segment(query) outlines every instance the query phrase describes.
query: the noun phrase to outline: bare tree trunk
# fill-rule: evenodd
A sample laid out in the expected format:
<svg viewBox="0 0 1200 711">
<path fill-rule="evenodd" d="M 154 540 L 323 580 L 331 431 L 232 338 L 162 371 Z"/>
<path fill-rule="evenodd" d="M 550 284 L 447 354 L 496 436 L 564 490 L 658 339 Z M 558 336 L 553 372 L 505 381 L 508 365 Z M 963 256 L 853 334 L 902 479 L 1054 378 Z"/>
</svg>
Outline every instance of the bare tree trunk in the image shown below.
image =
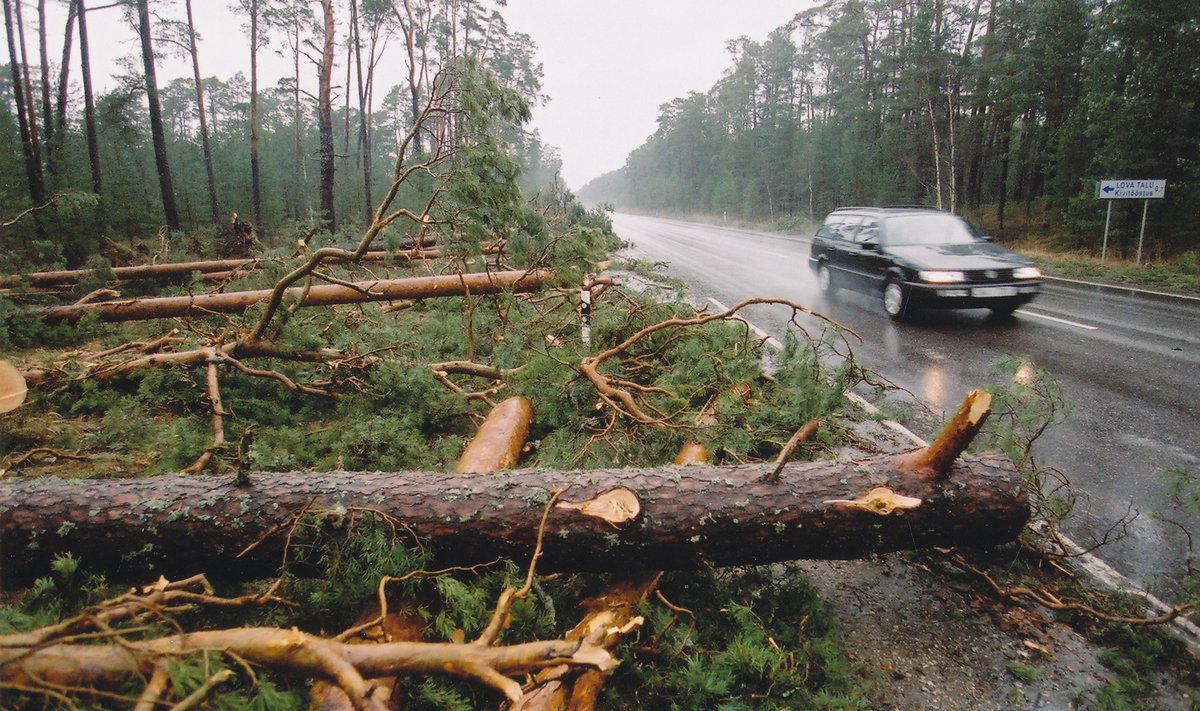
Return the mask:
<svg viewBox="0 0 1200 711">
<path fill-rule="evenodd" d="M 46 25 L 45 0 L 38 0 L 37 9 L 39 24 L 38 33 L 40 60 L 42 119 L 44 127 L 47 171 L 53 181 L 58 175 L 56 160 L 55 145 L 55 130 L 54 117 L 52 111 L 50 73 Z"/>
<path fill-rule="evenodd" d="M 69 67 L 72 50 L 74 29 L 77 18 L 77 0 L 71 0 L 68 9 L 68 15 L 64 32 L 62 59 L 60 67 L 58 89 L 57 88 L 56 123 L 55 134 L 57 138 L 55 149 L 60 151 L 66 142 L 66 113 L 68 100 L 69 80 Z"/>
<path fill-rule="evenodd" d="M 370 118 L 369 88 L 373 77 L 375 53 L 375 43 L 373 37 L 369 61 L 367 82 L 364 86 L 362 50 L 361 43 L 361 20 L 357 12 L 357 1 L 351 0 L 351 27 L 355 59 L 357 90 L 359 109 L 359 123 L 358 142 L 364 189 L 364 210 L 365 224 L 371 224 L 374 208 L 371 186 L 371 162 L 370 143 L 368 123 Z"/>
<path fill-rule="evenodd" d="M 536 291 L 551 275 L 545 271 L 505 271 L 367 281 L 346 285 L 326 284 L 309 287 L 293 287 L 286 290 L 285 295 L 297 299 L 300 306 L 317 306 L 453 296 L 492 294 L 508 290 L 521 291 Z M 75 321 L 89 314 L 96 314 L 101 320 L 115 322 L 160 318 L 197 317 L 210 313 L 239 313 L 254 305 L 270 300 L 275 293 L 272 289 L 171 297 L 141 298 L 50 307 L 35 312 L 48 321 Z"/>
<path fill-rule="evenodd" d="M 335 44 L 335 30 L 333 0 L 321 0 L 323 16 L 324 39 L 319 69 L 318 118 L 320 142 L 320 197 L 321 221 L 331 231 L 336 230 L 336 219 L 334 199 L 335 158 L 332 119 L 332 102 L 331 85 Z"/>
<path fill-rule="evenodd" d="M 987 546 L 1014 539 L 1030 517 L 1025 484 L 1009 460 L 1001 455 L 963 456 L 943 474 L 929 471 L 925 455 L 882 455 L 847 463 L 825 461 L 785 464 L 776 483 L 767 480 L 776 464 L 570 471 L 520 470 L 488 477 L 441 473 L 354 473 L 250 474 L 248 485 L 237 486 L 233 477 L 164 476 L 123 479 L 0 479 L 0 544 L 5 552 L 6 586 L 43 573 L 54 555 L 66 551 L 118 578 L 186 575 L 201 571 L 230 578 L 267 577 L 279 566 L 293 521 L 306 514 L 323 520 L 369 509 L 380 512 L 427 543 L 438 565 L 470 565 L 498 558 L 527 561 L 534 548 L 543 504 L 556 492 L 563 492 L 547 522 L 541 570 L 630 572 L 758 564 L 797 559 L 843 559 L 927 546 Z M 292 561 L 301 556 L 302 542 L 292 538 Z"/>
<path fill-rule="evenodd" d="M 78 10 L 79 33 L 80 37 L 81 72 L 85 101 L 85 122 L 90 166 L 94 193 L 98 196 L 103 196 L 102 172 L 99 156 L 98 140 L 91 72 L 89 42 L 87 29 L 85 0 L 75 0 Z"/>
<path fill-rule="evenodd" d="M 168 160 L 156 77 L 155 58 L 152 46 L 151 28 L 147 4 L 147 0 L 137 0 L 138 19 L 150 121 L 156 166 L 167 227 L 174 232 L 181 228 L 181 222 L 176 204 L 172 178 Z"/>
<path fill-rule="evenodd" d="M 406 58 L 408 73 L 407 77 L 412 121 L 416 124 L 421 114 L 420 102 L 421 88 L 424 79 L 424 73 L 425 65 L 423 53 L 419 64 L 416 41 L 417 37 L 416 19 L 411 6 L 411 0 L 403 0 L 404 12 L 403 16 L 393 2 L 394 12 L 400 23 L 405 42 Z M 419 155 L 421 151 L 421 133 L 418 131 L 413 134 L 412 149 L 413 155 Z"/>
<path fill-rule="evenodd" d="M 17 115 L 30 197 L 33 205 L 41 205 L 45 200 L 45 189 L 37 143 L 36 128 L 28 114 L 29 104 L 26 100 L 22 56 L 18 49 L 14 33 L 18 31 L 19 15 L 14 18 L 12 0 L 3 0 L 7 43 L 9 52 L 15 102 L 17 107 Z M 19 0 L 17 4 L 18 10 L 20 6 Z"/>
<path fill-rule="evenodd" d="M 293 178 L 295 219 L 304 219 L 308 211 L 306 169 L 303 153 L 302 130 L 302 122 L 303 116 L 300 98 L 300 41 L 298 16 L 294 12 L 291 32 L 294 75 L 295 80 L 293 88 L 293 147 L 294 169 Z"/>
<path fill-rule="evenodd" d="M 198 52 L 191 0 L 185 0 L 185 4 L 189 39 L 189 52 L 191 56 L 199 118 L 199 122 L 209 197 L 210 215 L 213 224 L 221 221 L 217 197 L 211 147 L 209 135 L 203 85 L 198 57 Z M 252 95 L 251 103 L 252 117 L 254 110 L 254 100 Z M 252 124 L 252 143 L 254 137 Z"/>
<path fill-rule="evenodd" d="M 257 51 L 259 40 L 258 34 L 259 8 L 259 0 L 250 0 L 250 41 L 251 83 L 250 106 L 250 151 L 253 215 L 256 228 L 261 230 L 263 222 L 262 213 L 260 162 L 259 160 L 259 123 L 258 100 L 258 58 Z"/>
</svg>

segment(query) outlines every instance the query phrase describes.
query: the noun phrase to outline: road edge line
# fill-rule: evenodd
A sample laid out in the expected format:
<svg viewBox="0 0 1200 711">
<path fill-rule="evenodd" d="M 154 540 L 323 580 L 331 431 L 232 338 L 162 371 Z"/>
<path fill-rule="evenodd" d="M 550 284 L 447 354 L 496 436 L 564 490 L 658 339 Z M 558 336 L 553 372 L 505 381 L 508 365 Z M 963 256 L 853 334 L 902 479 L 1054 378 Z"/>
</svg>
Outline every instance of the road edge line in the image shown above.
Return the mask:
<svg viewBox="0 0 1200 711">
<path fill-rule="evenodd" d="M 1046 281 L 1055 281 L 1084 286 L 1128 292 L 1166 298 L 1174 298 L 1182 300 L 1200 302 L 1200 296 L 1185 294 L 1159 291 L 1138 287 L 1124 285 L 1090 281 L 1057 276 L 1050 276 L 1043 274 L 1042 279 Z"/>
<path fill-rule="evenodd" d="M 1161 614 L 1169 613 L 1173 608 L 1164 601 L 1143 588 L 1094 554 L 1089 552 L 1061 532 L 1058 536 L 1073 557 L 1073 562 L 1096 581 L 1112 590 L 1136 595 L 1146 601 L 1149 606 Z M 1194 654 L 1200 656 L 1200 627 L 1180 615 L 1169 623 L 1176 631 Z M 890 419 L 879 420 L 884 425 L 908 438 L 920 447 L 928 446 L 928 442 L 902 424 Z M 741 316 L 735 316 L 763 340 L 769 346 L 777 350 L 782 350 L 782 343 L 768 332 Z M 882 410 L 857 394 L 848 390 L 843 393 L 844 397 L 872 415 L 879 415 Z M 715 298 L 709 297 L 708 301 L 724 311 L 730 309 Z"/>
</svg>

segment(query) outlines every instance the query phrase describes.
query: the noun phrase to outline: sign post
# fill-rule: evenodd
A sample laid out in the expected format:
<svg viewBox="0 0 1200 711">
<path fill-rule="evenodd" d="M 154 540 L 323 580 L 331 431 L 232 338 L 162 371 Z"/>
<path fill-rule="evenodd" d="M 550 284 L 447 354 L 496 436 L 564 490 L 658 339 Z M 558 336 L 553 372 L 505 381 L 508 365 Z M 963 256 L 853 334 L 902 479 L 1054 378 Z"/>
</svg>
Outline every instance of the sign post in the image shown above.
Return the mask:
<svg viewBox="0 0 1200 711">
<path fill-rule="evenodd" d="M 1144 233 L 1149 199 L 1160 199 L 1165 198 L 1166 180 L 1102 180 L 1097 182 L 1096 199 L 1109 200 L 1102 249 L 1101 264 L 1105 262 L 1113 199 L 1144 199 L 1144 205 L 1136 261 L 1140 266 L 1144 237 Z"/>
</svg>

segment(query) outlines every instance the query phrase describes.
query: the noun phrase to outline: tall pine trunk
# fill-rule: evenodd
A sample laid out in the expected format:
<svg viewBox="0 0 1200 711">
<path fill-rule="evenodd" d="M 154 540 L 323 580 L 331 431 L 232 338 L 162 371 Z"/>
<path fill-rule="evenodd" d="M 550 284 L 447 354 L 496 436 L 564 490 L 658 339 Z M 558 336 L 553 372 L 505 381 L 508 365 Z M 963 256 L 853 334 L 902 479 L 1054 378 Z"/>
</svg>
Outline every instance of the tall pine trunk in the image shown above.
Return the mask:
<svg viewBox="0 0 1200 711">
<path fill-rule="evenodd" d="M 189 45 L 189 52 L 191 56 L 199 118 L 199 122 L 209 197 L 211 220 L 215 223 L 220 222 L 220 215 L 217 197 L 211 147 L 208 128 L 204 95 L 204 87 L 200 70 L 191 0 L 185 0 Z"/>
<path fill-rule="evenodd" d="M 333 0 L 321 0 L 324 33 L 323 46 L 319 70 L 318 115 L 320 166 L 320 185 L 319 190 L 321 217 L 324 226 L 331 231 L 336 230 L 336 218 L 334 200 L 334 179 L 335 173 L 331 83 L 334 58 L 335 34 Z"/>
<path fill-rule="evenodd" d="M 81 77 L 84 91 L 85 109 L 85 127 L 92 180 L 93 192 L 102 198 L 103 194 L 102 172 L 99 154 L 94 98 L 91 75 L 89 41 L 86 20 L 87 11 L 84 0 L 75 0 L 78 10 L 81 64 Z"/>
<path fill-rule="evenodd" d="M 259 10 L 258 0 L 250 0 L 250 53 L 251 75 L 250 114 L 250 152 L 252 195 L 252 207 L 255 226 L 261 229 L 262 221 L 261 182 L 259 155 L 258 75 L 257 55 Z"/>
<path fill-rule="evenodd" d="M 167 156 L 164 130 L 157 84 L 147 0 L 137 0 L 137 8 L 146 87 L 152 138 L 165 218 L 168 228 L 174 232 L 182 227 L 176 204 L 172 179 Z"/>
<path fill-rule="evenodd" d="M 68 15 L 64 32 L 62 59 L 60 67 L 55 120 L 56 151 L 60 151 L 65 144 L 66 136 L 66 113 L 68 100 L 69 80 L 69 67 L 72 50 L 74 29 L 77 18 L 77 7 L 76 0 L 71 0 L 68 9 Z"/>
<path fill-rule="evenodd" d="M 17 107 L 17 115 L 30 197 L 34 205 L 41 205 L 45 199 L 45 190 L 37 144 L 36 127 L 32 125 L 28 113 L 29 104 L 26 100 L 21 58 L 14 34 L 20 17 L 14 18 L 12 0 L 3 0 L 7 44 L 9 52 L 15 102 Z"/>
<path fill-rule="evenodd" d="M 372 162 L 369 124 L 371 109 L 370 93 L 373 82 L 376 43 L 374 33 L 368 59 L 366 82 L 364 80 L 361 38 L 361 19 L 358 13 L 356 0 L 351 0 L 351 31 L 353 37 L 359 110 L 358 142 L 364 186 L 365 225 L 371 224 L 373 217 L 373 199 L 371 187 L 372 171 Z"/>
<path fill-rule="evenodd" d="M 45 141 L 45 150 L 47 170 L 53 182 L 58 174 L 55 148 L 55 130 L 54 117 L 52 111 L 50 73 L 46 27 L 45 0 L 38 0 L 37 11 L 39 23 L 38 32 L 40 62 L 42 118 Z"/>
</svg>

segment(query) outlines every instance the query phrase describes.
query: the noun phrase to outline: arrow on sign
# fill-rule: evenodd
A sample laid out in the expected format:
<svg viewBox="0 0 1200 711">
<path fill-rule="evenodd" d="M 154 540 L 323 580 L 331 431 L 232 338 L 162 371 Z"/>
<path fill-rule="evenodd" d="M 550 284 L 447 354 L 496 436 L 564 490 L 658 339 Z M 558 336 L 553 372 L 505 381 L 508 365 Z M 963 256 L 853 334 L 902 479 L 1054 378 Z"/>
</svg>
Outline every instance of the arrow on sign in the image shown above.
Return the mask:
<svg viewBox="0 0 1200 711">
<path fill-rule="evenodd" d="M 1104 193 L 1109 193 L 1114 191 L 1116 189 L 1110 185 L 1105 185 L 1102 189 Z"/>
</svg>

